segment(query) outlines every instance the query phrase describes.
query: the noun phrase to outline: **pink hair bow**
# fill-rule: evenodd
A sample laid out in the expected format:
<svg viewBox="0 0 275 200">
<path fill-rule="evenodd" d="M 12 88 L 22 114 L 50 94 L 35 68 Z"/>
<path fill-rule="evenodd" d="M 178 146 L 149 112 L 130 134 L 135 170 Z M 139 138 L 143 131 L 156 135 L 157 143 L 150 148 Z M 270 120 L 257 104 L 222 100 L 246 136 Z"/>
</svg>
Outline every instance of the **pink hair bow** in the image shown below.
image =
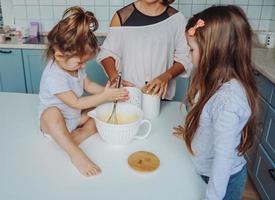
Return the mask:
<svg viewBox="0 0 275 200">
<path fill-rule="evenodd" d="M 190 36 L 194 36 L 197 28 L 205 26 L 205 24 L 204 20 L 200 19 L 199 19 L 194 27 L 191 27 L 188 31 L 188 35 Z"/>
</svg>

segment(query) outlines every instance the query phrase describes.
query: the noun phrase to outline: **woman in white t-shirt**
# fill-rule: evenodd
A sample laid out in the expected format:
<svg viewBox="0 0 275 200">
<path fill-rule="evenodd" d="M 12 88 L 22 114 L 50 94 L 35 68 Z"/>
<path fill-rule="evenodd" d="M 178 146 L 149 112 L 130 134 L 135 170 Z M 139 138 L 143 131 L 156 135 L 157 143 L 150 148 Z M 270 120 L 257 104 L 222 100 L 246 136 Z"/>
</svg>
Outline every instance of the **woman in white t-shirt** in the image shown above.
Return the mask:
<svg viewBox="0 0 275 200">
<path fill-rule="evenodd" d="M 117 79 L 118 72 L 122 72 L 123 84 L 127 86 L 134 86 L 141 88 L 147 83 L 148 91 L 170 100 L 175 96 L 175 77 L 181 74 L 189 75 L 192 65 L 188 57 L 189 49 L 185 36 L 185 30 L 186 20 L 184 16 L 174 8 L 168 5 L 174 2 L 174 0 L 138 0 L 117 11 L 112 20 L 110 30 L 102 46 L 97 59 L 103 66 L 111 82 Z"/>
</svg>

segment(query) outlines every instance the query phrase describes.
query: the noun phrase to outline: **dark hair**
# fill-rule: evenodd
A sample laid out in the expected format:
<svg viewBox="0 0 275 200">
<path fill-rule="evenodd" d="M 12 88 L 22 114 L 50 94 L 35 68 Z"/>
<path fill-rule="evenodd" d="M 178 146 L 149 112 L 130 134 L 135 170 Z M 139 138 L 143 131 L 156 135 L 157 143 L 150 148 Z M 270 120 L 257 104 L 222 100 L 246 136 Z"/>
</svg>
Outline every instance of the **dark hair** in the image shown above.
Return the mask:
<svg viewBox="0 0 275 200">
<path fill-rule="evenodd" d="M 162 0 L 162 4 L 167 5 L 171 4 L 176 1 L 174 0 Z"/>
<path fill-rule="evenodd" d="M 48 59 L 53 58 L 56 50 L 62 52 L 66 58 L 71 58 L 69 57 L 77 56 L 81 57 L 87 54 L 92 54 L 96 52 L 98 48 L 97 40 L 95 35 L 93 33 L 98 27 L 98 22 L 93 13 L 88 11 L 84 11 L 81 7 L 74 6 L 65 10 L 62 19 L 53 28 L 49 33 L 47 37 L 49 42 L 48 47 L 46 54 Z"/>
<path fill-rule="evenodd" d="M 254 140 L 256 129 L 256 117 L 258 110 L 258 103 L 259 95 L 253 73 L 251 60 L 252 38 L 252 33 L 251 28 L 245 15 L 241 8 L 231 5 L 227 6 L 213 6 L 197 14 L 190 18 L 186 27 L 186 33 L 190 28 L 194 27 L 199 19 L 204 21 L 205 25 L 196 29 L 194 36 L 199 48 L 200 58 L 198 65 L 193 77 L 188 91 L 187 100 L 191 107 L 191 109 L 187 115 L 185 123 L 185 129 L 184 138 L 189 151 L 192 153 L 191 144 L 199 124 L 200 116 L 204 107 L 207 102 L 223 84 L 233 78 L 237 80 L 244 87 L 251 111 L 251 115 L 247 123 L 243 129 L 240 143 L 237 148 L 241 156 L 252 146 Z M 199 98 L 195 97 L 199 94 Z"/>
</svg>

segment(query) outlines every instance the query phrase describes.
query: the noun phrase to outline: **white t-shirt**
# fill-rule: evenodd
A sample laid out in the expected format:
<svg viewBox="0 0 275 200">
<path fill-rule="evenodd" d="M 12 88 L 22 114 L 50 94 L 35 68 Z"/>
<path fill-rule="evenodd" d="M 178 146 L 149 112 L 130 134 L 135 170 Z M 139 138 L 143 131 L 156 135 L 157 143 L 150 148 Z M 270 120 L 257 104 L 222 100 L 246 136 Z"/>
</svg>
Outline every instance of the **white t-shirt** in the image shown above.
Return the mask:
<svg viewBox="0 0 275 200">
<path fill-rule="evenodd" d="M 111 56 L 116 60 L 116 67 L 118 71 L 122 72 L 122 78 L 135 84 L 136 87 L 142 88 L 145 84 L 146 81 L 150 81 L 166 71 L 169 68 L 173 65 L 174 61 L 178 62 L 184 65 L 185 71 L 184 75 L 188 77 L 192 69 L 192 64 L 189 56 L 189 48 L 185 36 L 186 18 L 179 12 L 162 21 L 155 24 L 143 26 L 131 26 L 111 27 L 105 40 L 97 57 L 97 61 L 100 62 L 104 59 Z M 174 98 L 176 84 L 175 80 L 171 80 L 169 84 L 169 88 L 165 98 L 170 99 Z"/>
<path fill-rule="evenodd" d="M 78 77 L 74 77 L 65 71 L 60 68 L 56 63 L 51 60 L 47 65 L 43 72 L 40 84 L 40 88 L 39 95 L 40 100 L 38 109 L 39 119 L 44 110 L 50 107 L 56 107 L 60 109 L 63 115 L 65 120 L 71 120 L 80 119 L 81 114 L 81 110 L 73 108 L 67 105 L 62 101 L 56 97 L 56 94 L 69 91 L 73 91 L 78 97 L 82 96 L 84 90 L 83 88 L 84 84 L 84 80 L 87 76 L 85 70 L 86 69 L 82 69 L 78 70 Z"/>
</svg>

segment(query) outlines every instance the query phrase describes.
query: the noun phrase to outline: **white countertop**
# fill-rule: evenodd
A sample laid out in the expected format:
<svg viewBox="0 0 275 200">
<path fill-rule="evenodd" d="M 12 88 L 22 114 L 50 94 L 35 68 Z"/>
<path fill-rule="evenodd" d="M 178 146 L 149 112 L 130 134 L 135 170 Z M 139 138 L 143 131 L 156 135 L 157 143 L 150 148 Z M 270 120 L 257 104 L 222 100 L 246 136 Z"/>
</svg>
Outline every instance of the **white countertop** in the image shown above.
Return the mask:
<svg viewBox="0 0 275 200">
<path fill-rule="evenodd" d="M 54 200 L 87 199 L 102 200 L 106 199 L 123 200 L 165 200 L 169 199 L 176 200 L 197 200 L 202 199 L 205 191 L 206 185 L 195 172 L 188 152 L 183 142 L 179 140 L 172 135 L 172 127 L 177 126 L 181 121 L 186 112 L 183 105 L 183 111 L 180 111 L 180 102 L 166 102 L 162 105 L 160 117 L 156 120 L 152 120 L 152 132 L 148 139 L 135 141 L 126 146 L 120 147 L 111 146 L 102 141 L 98 134 L 94 135 L 81 144 L 81 148 L 102 168 L 102 174 L 96 177 L 86 178 L 80 175 L 71 163 L 66 155 L 58 146 L 39 134 L 37 114 L 37 110 L 38 96 L 30 94 L 0 93 L 0 178 L 0 199 L 11 200 L 25 199 Z M 146 150 L 155 153 L 160 159 L 160 168 L 156 171 L 150 174 L 141 174 L 128 167 L 127 159 L 130 154 L 139 150 Z"/>
<path fill-rule="evenodd" d="M 272 82 L 275 84 L 275 49 L 257 48 L 255 48 L 253 52 L 253 61 L 255 65 L 255 68 Z"/>
<path fill-rule="evenodd" d="M 11 40 L 7 40 L 3 42 L 0 42 L 0 48 L 7 48 L 24 49 L 45 49 L 47 48 L 47 44 L 26 44 L 24 43 L 26 39 L 24 38 L 14 37 L 13 36 Z M 106 33 L 96 33 L 94 34 L 98 37 L 104 37 L 108 34 Z"/>
</svg>

